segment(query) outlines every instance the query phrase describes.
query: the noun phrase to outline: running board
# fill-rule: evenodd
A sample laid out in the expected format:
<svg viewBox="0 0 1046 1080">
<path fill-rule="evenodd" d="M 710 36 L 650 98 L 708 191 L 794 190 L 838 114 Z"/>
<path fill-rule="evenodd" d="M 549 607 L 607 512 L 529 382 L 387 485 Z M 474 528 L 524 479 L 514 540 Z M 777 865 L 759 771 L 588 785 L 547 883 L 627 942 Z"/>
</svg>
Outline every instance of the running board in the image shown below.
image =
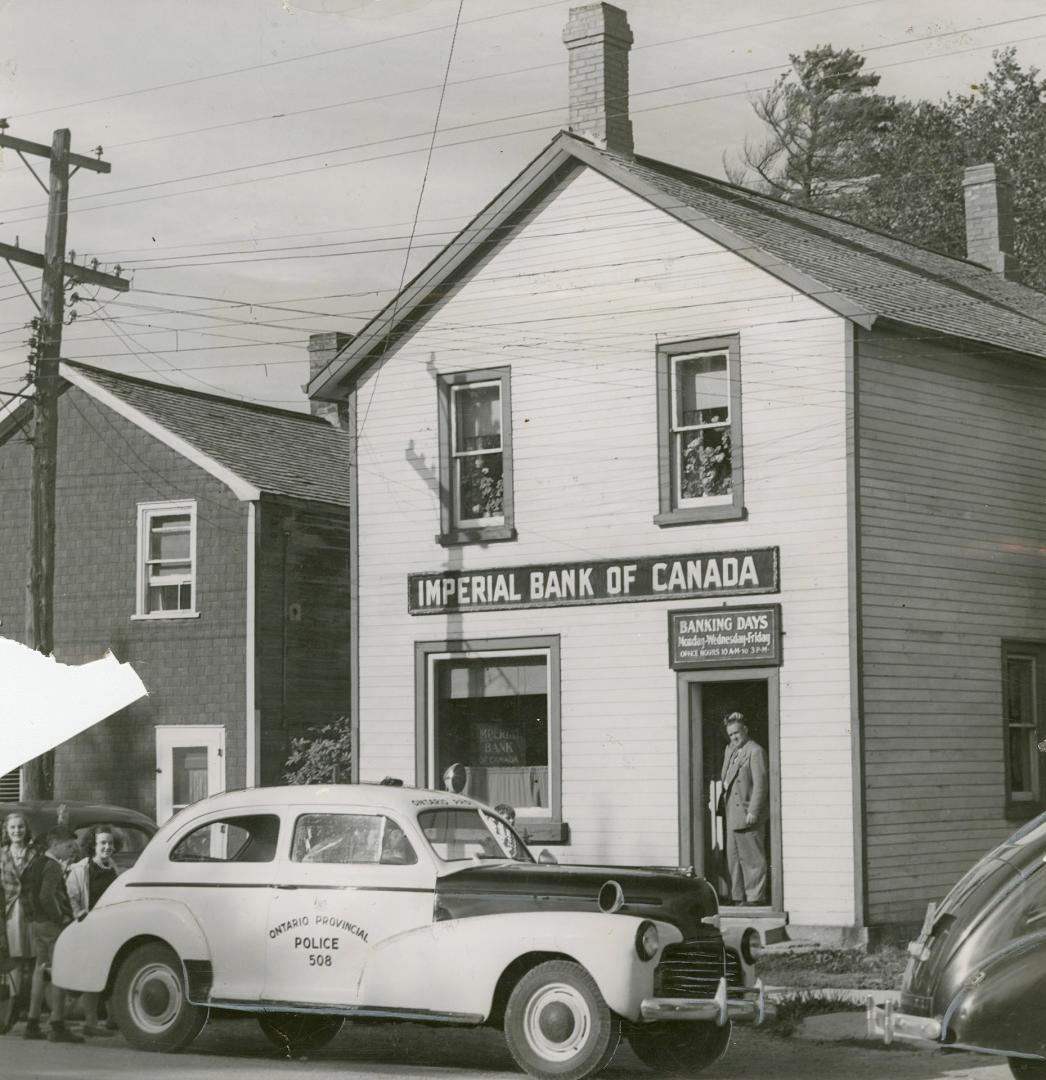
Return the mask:
<svg viewBox="0 0 1046 1080">
<path fill-rule="evenodd" d="M 351 1019 L 397 1020 L 401 1021 L 475 1026 L 483 1024 L 486 1018 L 477 1014 L 454 1013 L 389 1007 L 341 1006 L 329 1004 L 263 1000 L 255 1002 L 210 998 L 205 1001 L 195 1001 L 191 1003 L 205 1007 L 253 1013 L 294 1013 L 328 1015 L 336 1015 Z"/>
</svg>

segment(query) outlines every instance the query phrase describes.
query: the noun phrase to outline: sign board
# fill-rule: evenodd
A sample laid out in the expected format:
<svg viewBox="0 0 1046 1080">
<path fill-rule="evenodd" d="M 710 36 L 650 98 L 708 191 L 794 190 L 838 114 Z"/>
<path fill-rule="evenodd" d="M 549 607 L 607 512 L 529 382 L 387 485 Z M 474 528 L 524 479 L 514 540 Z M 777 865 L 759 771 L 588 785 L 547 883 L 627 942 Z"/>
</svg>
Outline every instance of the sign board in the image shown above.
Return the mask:
<svg viewBox="0 0 1046 1080">
<path fill-rule="evenodd" d="M 457 613 L 537 607 L 552 607 L 772 593 L 779 591 L 778 548 L 773 548 L 533 565 L 483 570 L 408 574 L 408 611 L 414 615 Z"/>
<path fill-rule="evenodd" d="M 775 604 L 757 607 L 709 609 L 669 612 L 669 665 L 676 670 L 717 667 L 764 665 L 781 665 L 780 634 L 780 605 Z"/>
</svg>

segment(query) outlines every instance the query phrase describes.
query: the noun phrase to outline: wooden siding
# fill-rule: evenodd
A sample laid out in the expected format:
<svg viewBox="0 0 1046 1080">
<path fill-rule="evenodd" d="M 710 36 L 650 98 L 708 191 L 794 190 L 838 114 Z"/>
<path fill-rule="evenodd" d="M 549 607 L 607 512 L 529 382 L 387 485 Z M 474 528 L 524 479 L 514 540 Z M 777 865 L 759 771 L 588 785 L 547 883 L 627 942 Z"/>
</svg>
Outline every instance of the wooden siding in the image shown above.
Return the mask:
<svg viewBox="0 0 1046 1080">
<path fill-rule="evenodd" d="M 1001 642 L 1008 638 L 1046 640 L 1046 581 L 1041 560 L 1046 528 L 1046 393 L 1046 368 L 1010 358 L 981 356 L 897 332 L 860 332 L 858 343 L 863 671 L 869 923 L 915 922 L 981 854 L 1013 829 L 1004 816 L 1005 792 L 1001 687 Z"/>
<path fill-rule="evenodd" d="M 414 781 L 413 655 L 415 641 L 560 634 L 562 670 L 562 791 L 572 843 L 559 854 L 566 860 L 673 864 L 678 860 L 676 675 L 667 666 L 666 609 L 713 607 L 707 600 L 411 617 L 405 605 L 408 572 L 778 545 L 781 552 L 784 655 L 780 686 L 784 899 L 795 923 L 849 926 L 855 921 L 848 617 L 845 326 L 841 318 L 596 174 L 582 170 L 460 286 L 358 388 L 359 470 L 360 759 L 363 780 L 393 774 Z M 747 520 L 659 529 L 655 381 L 656 343 L 727 334 L 740 334 Z M 517 541 L 444 550 L 439 547 L 437 374 L 511 366 Z"/>
<path fill-rule="evenodd" d="M 321 727 L 349 714 L 349 622 L 348 561 L 349 532 L 347 511 L 265 497 L 259 507 L 256 627 L 256 705 L 259 723 L 261 767 L 259 784 L 280 783 L 292 738 L 304 735 L 309 727 Z"/>
</svg>

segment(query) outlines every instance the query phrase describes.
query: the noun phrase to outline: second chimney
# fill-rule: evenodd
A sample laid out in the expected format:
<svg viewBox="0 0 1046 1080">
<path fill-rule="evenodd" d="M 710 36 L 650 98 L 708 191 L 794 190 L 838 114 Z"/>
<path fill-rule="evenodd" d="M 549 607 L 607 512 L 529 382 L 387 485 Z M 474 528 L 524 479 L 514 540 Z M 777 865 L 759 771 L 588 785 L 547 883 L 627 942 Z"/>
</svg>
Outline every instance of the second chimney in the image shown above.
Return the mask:
<svg viewBox="0 0 1046 1080">
<path fill-rule="evenodd" d="M 340 332 L 325 332 L 310 335 L 308 347 L 309 361 L 309 378 L 310 382 L 333 361 L 338 354 L 354 339 L 352 334 Z M 347 415 L 344 407 L 341 403 L 312 400 L 309 405 L 313 415 L 325 419 L 334 426 L 342 428 L 347 427 Z"/>
<path fill-rule="evenodd" d="M 628 56 L 633 37 L 624 11 L 607 3 L 595 3 L 571 9 L 563 37 L 569 53 L 569 130 L 611 151 L 631 155 L 634 149 L 632 127 L 629 115 L 629 81 Z"/>
<path fill-rule="evenodd" d="M 1012 190 L 1008 174 L 1004 169 L 993 164 L 985 164 L 965 168 L 963 181 L 965 212 L 967 259 L 985 265 L 1004 278 L 1016 280 L 1018 276 L 1018 264 L 1013 253 L 1014 227 L 1012 204 Z"/>
</svg>

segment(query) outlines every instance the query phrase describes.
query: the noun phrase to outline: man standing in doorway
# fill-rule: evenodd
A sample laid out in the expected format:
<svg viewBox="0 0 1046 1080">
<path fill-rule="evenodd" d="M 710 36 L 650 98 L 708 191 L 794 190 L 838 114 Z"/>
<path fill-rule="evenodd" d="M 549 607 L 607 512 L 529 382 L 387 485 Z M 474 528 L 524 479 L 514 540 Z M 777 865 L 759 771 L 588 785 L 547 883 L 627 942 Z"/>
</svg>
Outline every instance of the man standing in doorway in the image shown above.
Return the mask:
<svg viewBox="0 0 1046 1080">
<path fill-rule="evenodd" d="M 726 749 L 722 771 L 727 860 L 731 881 L 732 904 L 754 906 L 766 903 L 767 867 L 765 849 L 765 826 L 768 810 L 768 775 L 766 753 L 760 745 L 751 740 L 744 715 L 734 711 L 725 718 L 725 727 L 729 743 Z"/>
</svg>

